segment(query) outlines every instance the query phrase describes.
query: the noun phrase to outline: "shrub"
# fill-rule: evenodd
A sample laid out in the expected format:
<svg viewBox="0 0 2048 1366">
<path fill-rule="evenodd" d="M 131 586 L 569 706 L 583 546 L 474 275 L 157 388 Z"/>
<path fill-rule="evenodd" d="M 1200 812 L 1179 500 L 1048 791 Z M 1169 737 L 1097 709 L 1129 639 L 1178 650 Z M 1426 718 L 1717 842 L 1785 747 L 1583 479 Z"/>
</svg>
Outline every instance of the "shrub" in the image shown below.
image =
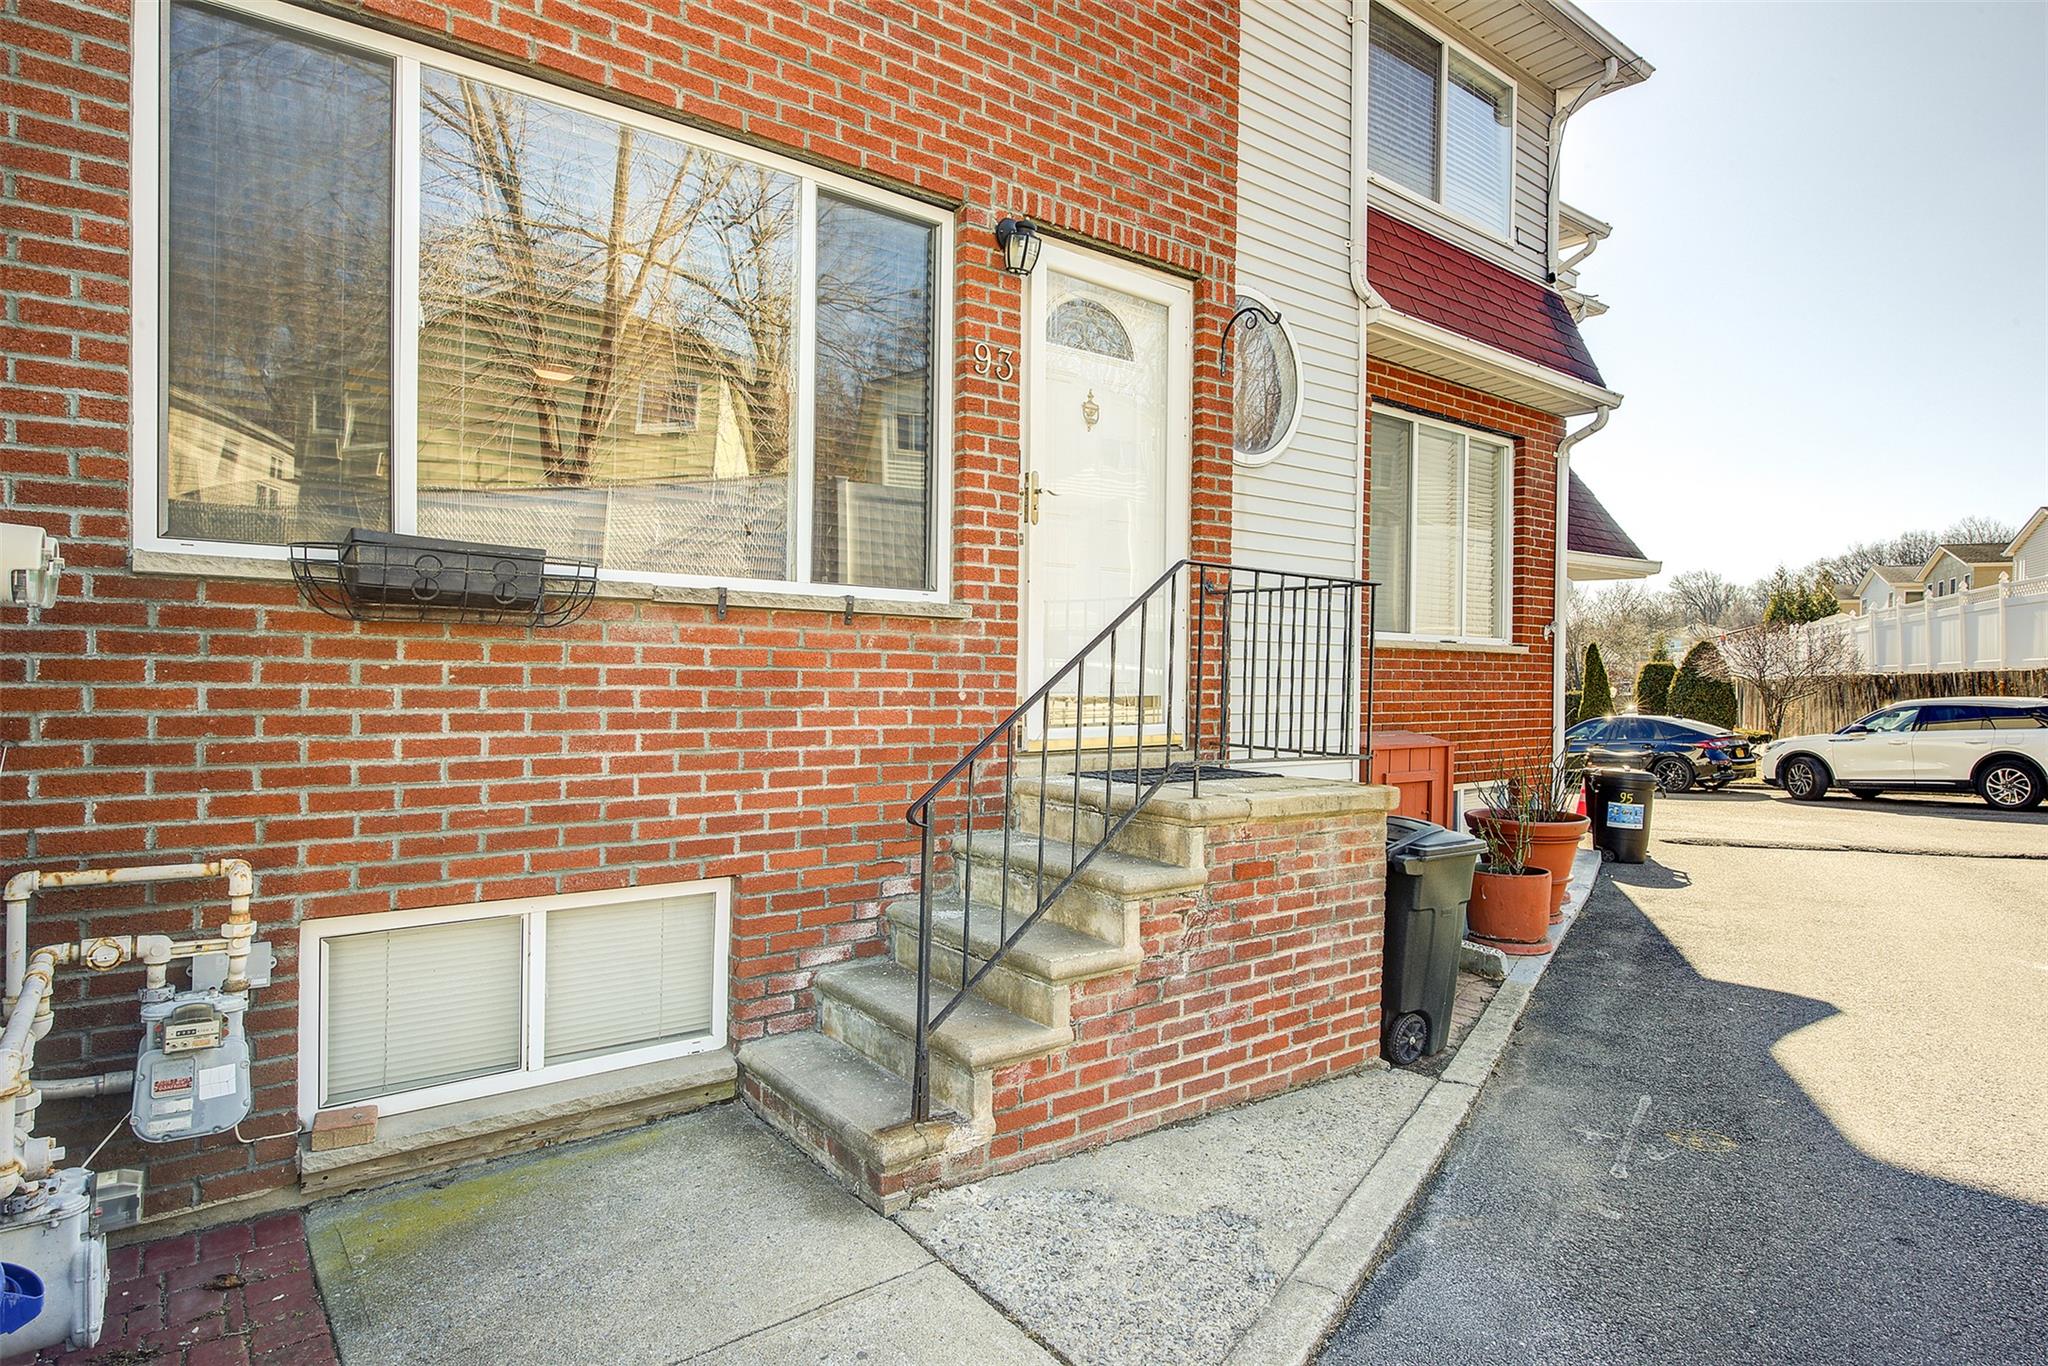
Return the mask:
<svg viewBox="0 0 2048 1366">
<path fill-rule="evenodd" d="M 1586 649 L 1582 678 L 1580 716 L 1588 718 L 1610 715 L 1614 709 L 1614 701 L 1607 673 L 1597 644 L 1589 644 Z"/>
<path fill-rule="evenodd" d="M 1666 700 L 1667 714 L 1699 720 L 1709 720 L 1702 709 L 1709 705 L 1706 695 L 1707 685 L 1726 672 L 1717 648 L 1712 641 L 1701 641 L 1688 650 L 1675 672 Z"/>
<path fill-rule="evenodd" d="M 1638 674 L 1635 687 L 1637 710 L 1644 714 L 1666 714 L 1672 685 L 1677 671 L 1676 665 L 1667 659 L 1653 659 L 1643 665 Z"/>
<path fill-rule="evenodd" d="M 1581 692 L 1576 690 L 1570 690 L 1565 693 L 1564 712 L 1564 724 L 1568 727 L 1574 724 L 1581 719 L 1580 712 Z"/>
</svg>

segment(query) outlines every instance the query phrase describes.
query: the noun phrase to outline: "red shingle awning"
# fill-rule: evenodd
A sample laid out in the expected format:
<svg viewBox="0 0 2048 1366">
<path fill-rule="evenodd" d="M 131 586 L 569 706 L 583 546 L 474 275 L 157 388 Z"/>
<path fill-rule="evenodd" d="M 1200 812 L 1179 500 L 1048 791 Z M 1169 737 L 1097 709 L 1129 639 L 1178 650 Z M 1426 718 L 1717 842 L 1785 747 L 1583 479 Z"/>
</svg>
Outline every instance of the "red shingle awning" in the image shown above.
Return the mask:
<svg viewBox="0 0 2048 1366">
<path fill-rule="evenodd" d="M 1632 538 L 1617 522 L 1575 471 L 1570 471 L 1568 481 L 1568 550 L 1573 553 L 1639 560 L 1647 558 Z"/>
<path fill-rule="evenodd" d="M 1368 275 L 1373 288 L 1400 314 L 1444 328 L 1592 385 L 1606 387 L 1563 300 L 1550 289 L 1383 212 L 1368 211 Z"/>
</svg>

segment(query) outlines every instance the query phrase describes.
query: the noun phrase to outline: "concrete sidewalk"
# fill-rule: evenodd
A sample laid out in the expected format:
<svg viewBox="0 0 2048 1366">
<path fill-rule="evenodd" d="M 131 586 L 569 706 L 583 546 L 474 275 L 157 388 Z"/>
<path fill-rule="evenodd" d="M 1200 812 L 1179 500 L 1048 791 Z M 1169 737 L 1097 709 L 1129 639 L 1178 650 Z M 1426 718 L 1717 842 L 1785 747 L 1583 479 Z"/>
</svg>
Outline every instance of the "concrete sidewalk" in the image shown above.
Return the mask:
<svg viewBox="0 0 2048 1366">
<path fill-rule="evenodd" d="M 349 1366 L 389 1363 L 724 1362 L 1004 1363 L 1303 1362 L 1316 1348 L 1431 1175 L 1510 1037 L 1547 958 L 1516 959 L 1440 1075 L 1377 1068 L 919 1201 L 892 1221 L 873 1213 L 737 1105 L 725 1105 L 628 1133 L 328 1202 L 308 1212 L 308 1232 L 338 1345 Z M 1582 852 L 1568 908 L 1574 917 L 1590 891 L 1598 856 Z"/>
</svg>

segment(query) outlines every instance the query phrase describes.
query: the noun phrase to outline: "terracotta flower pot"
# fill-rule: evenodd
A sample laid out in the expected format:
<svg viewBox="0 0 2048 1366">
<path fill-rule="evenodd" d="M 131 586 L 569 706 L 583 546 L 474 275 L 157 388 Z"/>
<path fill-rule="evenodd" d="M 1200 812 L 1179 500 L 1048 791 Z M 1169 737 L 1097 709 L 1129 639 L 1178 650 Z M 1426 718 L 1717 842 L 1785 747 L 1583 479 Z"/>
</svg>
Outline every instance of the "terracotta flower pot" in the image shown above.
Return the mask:
<svg viewBox="0 0 2048 1366">
<path fill-rule="evenodd" d="M 1549 952 L 1550 873 L 1533 867 L 1521 873 L 1481 869 L 1475 870 L 1468 912 L 1468 936 L 1514 955 L 1533 955 Z"/>
<path fill-rule="evenodd" d="M 1549 921 L 1555 923 L 1562 920 L 1562 908 L 1566 899 L 1573 865 L 1579 842 L 1591 825 L 1584 815 L 1559 815 L 1552 819 L 1529 823 L 1529 863 L 1550 873 L 1553 881 Z M 1484 825 L 1513 826 L 1515 822 L 1500 821 L 1491 810 L 1482 809 L 1466 813 L 1466 823 L 1471 833 L 1483 836 Z"/>
</svg>

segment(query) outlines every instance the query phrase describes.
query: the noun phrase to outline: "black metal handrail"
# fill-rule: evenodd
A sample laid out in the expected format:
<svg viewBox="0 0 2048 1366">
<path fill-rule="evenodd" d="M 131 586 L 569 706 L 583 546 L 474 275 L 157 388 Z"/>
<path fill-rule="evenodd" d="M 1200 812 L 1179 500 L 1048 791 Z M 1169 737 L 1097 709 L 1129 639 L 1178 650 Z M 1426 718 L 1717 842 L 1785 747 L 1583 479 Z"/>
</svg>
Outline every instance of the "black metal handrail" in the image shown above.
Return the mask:
<svg viewBox="0 0 2048 1366">
<path fill-rule="evenodd" d="M 1189 559 L 1172 565 L 989 731 L 908 807 L 907 820 L 920 832 L 913 1120 L 930 1116 L 929 1039 L 973 989 L 1167 783 L 1184 777 L 1199 797 L 1203 766 L 1222 767 L 1235 759 L 1356 758 L 1371 751 L 1374 587 L 1369 581 L 1254 568 Z M 1047 801 L 1054 747 L 1054 704 L 1072 685 L 1073 797 L 1066 871 L 1047 889 L 1045 864 Z M 1020 735 L 1037 714 L 1038 819 L 1027 908 L 1011 927 L 1012 839 Z M 978 805 L 992 806 L 999 794 L 1001 839 L 994 947 L 976 970 L 972 960 L 975 859 L 971 852 Z M 957 871 L 962 916 L 959 985 L 935 1013 L 932 1009 L 934 888 L 942 878 Z M 1107 683 L 1100 710 L 1104 773 L 1086 775 L 1104 791 L 1101 835 L 1084 841 L 1081 832 L 1082 765 L 1094 697 L 1086 690 L 1092 660 Z M 1134 628 L 1138 638 L 1132 763 L 1126 774 L 1117 769 L 1119 640 Z M 1161 631 L 1157 769 L 1148 773 L 1148 665 L 1155 622 Z M 959 839 L 939 839 L 934 816 L 958 807 Z M 977 787 L 981 765 L 999 766 L 1000 787 L 984 795 Z M 1134 799 L 1119 815 L 1109 797 L 1126 780 Z M 1365 682 L 1360 744 L 1358 670 Z M 1186 615 L 1188 631 L 1176 650 L 1177 628 Z M 1176 710 L 1184 726 L 1175 745 Z"/>
</svg>

